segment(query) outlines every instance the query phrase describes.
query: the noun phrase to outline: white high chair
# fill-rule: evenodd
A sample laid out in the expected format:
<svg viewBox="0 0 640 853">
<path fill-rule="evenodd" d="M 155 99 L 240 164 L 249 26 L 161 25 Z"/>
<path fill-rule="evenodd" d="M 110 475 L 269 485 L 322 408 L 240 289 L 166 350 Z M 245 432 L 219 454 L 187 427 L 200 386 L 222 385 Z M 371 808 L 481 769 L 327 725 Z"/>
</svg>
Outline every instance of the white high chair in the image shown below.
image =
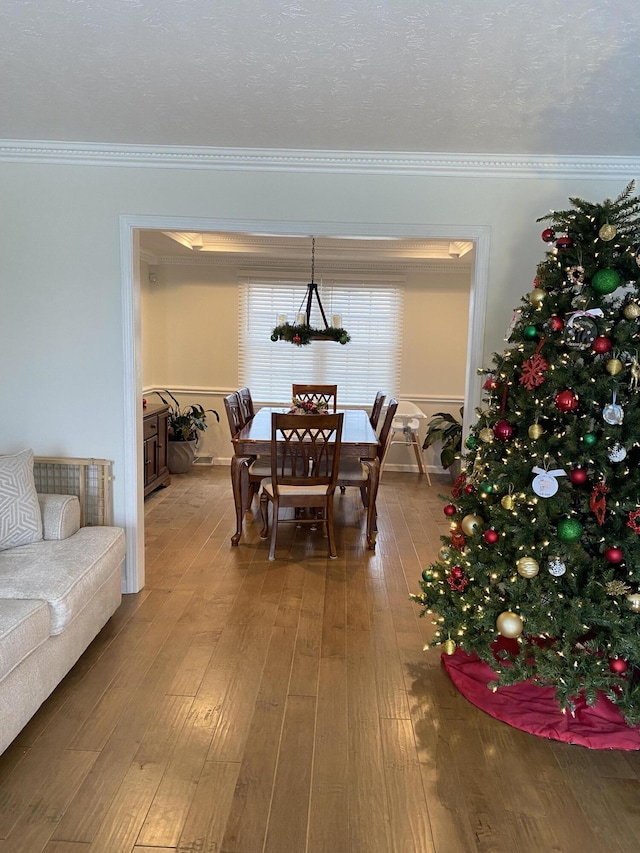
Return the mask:
<svg viewBox="0 0 640 853">
<path fill-rule="evenodd" d="M 419 437 L 420 421 L 427 417 L 419 407 L 410 401 L 400 400 L 392 423 L 390 439 L 380 466 L 380 477 L 383 471 L 389 449 L 394 444 L 403 443 L 408 447 L 413 447 L 418 465 L 420 474 L 426 475 L 428 484 L 431 485 L 430 476 L 425 466 Z"/>
</svg>

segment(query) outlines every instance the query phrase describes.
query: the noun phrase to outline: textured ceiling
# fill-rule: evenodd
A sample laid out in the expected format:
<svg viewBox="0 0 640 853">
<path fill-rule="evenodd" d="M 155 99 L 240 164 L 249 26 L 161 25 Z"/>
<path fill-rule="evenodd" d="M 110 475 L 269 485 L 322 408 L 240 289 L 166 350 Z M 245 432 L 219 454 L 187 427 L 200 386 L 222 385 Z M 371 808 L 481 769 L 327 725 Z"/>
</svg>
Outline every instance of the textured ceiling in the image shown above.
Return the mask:
<svg viewBox="0 0 640 853">
<path fill-rule="evenodd" d="M 0 138 L 156 145 L 369 151 L 634 156 L 640 154 L 640 3 L 636 0 L 485 0 L 147 0 L 2 0 L 0 7 Z"/>
</svg>

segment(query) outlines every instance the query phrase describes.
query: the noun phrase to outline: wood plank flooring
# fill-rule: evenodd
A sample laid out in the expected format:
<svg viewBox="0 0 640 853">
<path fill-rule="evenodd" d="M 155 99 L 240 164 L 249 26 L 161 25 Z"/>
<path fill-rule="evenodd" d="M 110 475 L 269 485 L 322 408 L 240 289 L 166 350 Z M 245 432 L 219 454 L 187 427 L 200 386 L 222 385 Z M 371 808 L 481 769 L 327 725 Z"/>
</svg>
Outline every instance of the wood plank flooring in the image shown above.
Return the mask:
<svg viewBox="0 0 640 853">
<path fill-rule="evenodd" d="M 283 526 L 276 561 L 269 563 L 255 506 L 246 518 L 246 534 L 237 549 L 229 545 L 235 518 L 228 469 L 203 467 L 173 478 L 171 486 L 146 498 L 147 585 L 138 595 L 129 595 L 89 649 L 0 760 L 0 853 L 481 853 L 636 853 L 640 848 L 640 754 L 596 751 L 541 740 L 494 721 L 461 698 L 443 671 L 437 650 L 422 651 L 432 628 L 409 599 L 424 566 L 436 555 L 446 523 L 437 494 L 450 491 L 449 480 L 435 478 L 432 488 L 416 475 L 385 472 L 379 495 L 379 536 L 375 553 L 363 547 L 365 518 L 357 489 L 336 497 L 339 559 L 329 561 L 322 531 Z"/>
</svg>

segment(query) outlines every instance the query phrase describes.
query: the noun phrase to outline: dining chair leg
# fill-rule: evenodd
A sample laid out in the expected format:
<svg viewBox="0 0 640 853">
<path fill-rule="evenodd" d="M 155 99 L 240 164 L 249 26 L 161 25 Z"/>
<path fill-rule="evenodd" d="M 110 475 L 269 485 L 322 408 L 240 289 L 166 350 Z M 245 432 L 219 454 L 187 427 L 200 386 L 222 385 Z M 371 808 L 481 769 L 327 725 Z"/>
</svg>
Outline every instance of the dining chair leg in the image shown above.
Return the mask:
<svg viewBox="0 0 640 853">
<path fill-rule="evenodd" d="M 327 501 L 326 523 L 329 551 L 329 559 L 337 559 L 337 552 L 335 538 L 333 519 L 333 496 Z"/>
<path fill-rule="evenodd" d="M 273 512 L 269 555 L 268 559 L 271 561 L 275 560 L 275 555 L 277 535 L 278 525 L 278 507 L 276 502 L 272 502 L 272 514 Z"/>
<path fill-rule="evenodd" d="M 260 532 L 260 538 L 264 540 L 268 538 L 268 505 L 269 501 L 266 495 L 261 494 L 260 499 L 260 509 L 262 520 L 262 528 Z"/>
</svg>

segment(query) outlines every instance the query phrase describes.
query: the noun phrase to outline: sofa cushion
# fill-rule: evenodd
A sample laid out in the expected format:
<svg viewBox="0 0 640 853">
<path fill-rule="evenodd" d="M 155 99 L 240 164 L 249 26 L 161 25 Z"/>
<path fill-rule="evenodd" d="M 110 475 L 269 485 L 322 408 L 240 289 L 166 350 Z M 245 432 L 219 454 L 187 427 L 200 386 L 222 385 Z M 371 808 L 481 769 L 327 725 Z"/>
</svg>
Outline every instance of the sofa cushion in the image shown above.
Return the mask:
<svg viewBox="0 0 640 853">
<path fill-rule="evenodd" d="M 0 600 L 0 681 L 24 660 L 32 652 L 48 639 L 50 634 L 50 617 L 48 605 L 43 601 L 15 600 Z"/>
<path fill-rule="evenodd" d="M 80 529 L 80 504 L 77 496 L 50 494 L 38 494 L 43 524 L 43 539 L 48 540 L 56 540 L 68 538 Z"/>
<path fill-rule="evenodd" d="M 15 454 L 0 456 L 0 550 L 28 544 L 42 539 L 42 519 L 34 481 L 33 468 L 33 452 L 29 449 Z"/>
<path fill-rule="evenodd" d="M 57 541 L 41 541 L 22 547 L 0 552 L 0 598 L 21 599 L 41 599 L 48 603 L 51 613 L 51 634 L 59 634 L 80 611 L 122 563 L 125 553 L 125 534 L 119 527 L 83 527 L 70 538 Z"/>
</svg>

